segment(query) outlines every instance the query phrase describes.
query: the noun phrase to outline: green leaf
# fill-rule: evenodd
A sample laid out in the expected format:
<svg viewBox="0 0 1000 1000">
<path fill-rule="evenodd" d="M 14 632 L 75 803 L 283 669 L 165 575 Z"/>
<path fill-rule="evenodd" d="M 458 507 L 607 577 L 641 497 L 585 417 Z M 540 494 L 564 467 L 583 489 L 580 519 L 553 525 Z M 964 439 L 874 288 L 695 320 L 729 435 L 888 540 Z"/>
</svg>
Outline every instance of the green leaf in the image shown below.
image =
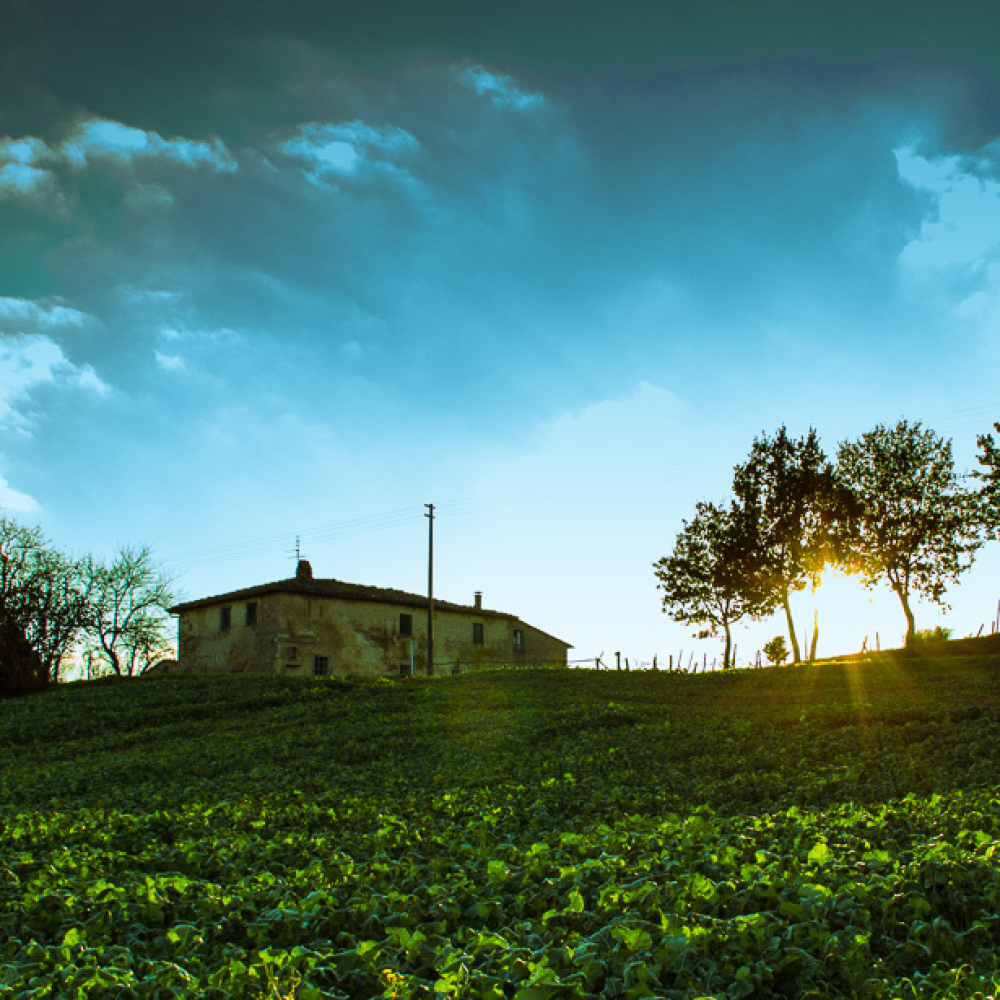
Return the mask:
<svg viewBox="0 0 1000 1000">
<path fill-rule="evenodd" d="M 828 845 L 824 842 L 817 842 L 809 852 L 808 857 L 808 862 L 814 864 L 827 864 L 832 858 L 832 853 Z"/>
</svg>

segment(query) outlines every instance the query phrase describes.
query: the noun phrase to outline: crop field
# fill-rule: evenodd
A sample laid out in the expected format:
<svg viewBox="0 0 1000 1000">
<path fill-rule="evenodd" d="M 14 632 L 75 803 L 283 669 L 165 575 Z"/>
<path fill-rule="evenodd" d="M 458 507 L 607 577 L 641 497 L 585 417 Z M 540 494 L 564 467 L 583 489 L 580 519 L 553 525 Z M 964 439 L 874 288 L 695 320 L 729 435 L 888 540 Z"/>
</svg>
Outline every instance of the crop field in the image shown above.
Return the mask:
<svg viewBox="0 0 1000 1000">
<path fill-rule="evenodd" d="M 1000 978 L 1000 656 L 975 654 L 945 658 L 884 656 L 866 661 L 700 675 L 572 670 L 510 671 L 400 682 L 184 676 L 73 684 L 0 707 L 0 998 L 510 998 L 987 997 Z"/>
</svg>

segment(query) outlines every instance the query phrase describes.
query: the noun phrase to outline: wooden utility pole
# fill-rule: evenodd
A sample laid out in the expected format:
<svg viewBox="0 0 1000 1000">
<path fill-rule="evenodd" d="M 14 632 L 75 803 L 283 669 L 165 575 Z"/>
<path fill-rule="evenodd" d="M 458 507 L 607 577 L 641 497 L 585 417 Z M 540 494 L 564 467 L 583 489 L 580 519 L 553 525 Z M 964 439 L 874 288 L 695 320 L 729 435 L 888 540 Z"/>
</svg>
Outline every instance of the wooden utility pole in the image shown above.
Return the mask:
<svg viewBox="0 0 1000 1000">
<path fill-rule="evenodd" d="M 433 592 L 433 538 L 434 504 L 424 504 L 428 511 L 425 515 L 429 520 L 429 537 L 428 590 L 427 635 L 427 676 L 433 676 L 434 669 L 433 664 L 434 615 Z"/>
</svg>

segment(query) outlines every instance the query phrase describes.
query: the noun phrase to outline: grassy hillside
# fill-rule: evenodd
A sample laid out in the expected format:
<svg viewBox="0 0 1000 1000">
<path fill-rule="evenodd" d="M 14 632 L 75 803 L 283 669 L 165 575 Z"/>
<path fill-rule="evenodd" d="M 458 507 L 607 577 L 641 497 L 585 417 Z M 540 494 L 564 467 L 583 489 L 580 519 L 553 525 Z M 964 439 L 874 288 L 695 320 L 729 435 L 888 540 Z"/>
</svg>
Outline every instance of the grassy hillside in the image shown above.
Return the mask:
<svg viewBox="0 0 1000 1000">
<path fill-rule="evenodd" d="M 406 682 L 311 681 L 241 677 L 166 677 L 69 685 L 50 693 L 0 705 L 0 997 L 351 997 L 513 997 L 837 997 L 986 996 L 1000 977 L 1000 656 L 970 654 L 947 659 L 882 657 L 859 662 L 707 675 L 570 671 L 498 672 Z"/>
</svg>

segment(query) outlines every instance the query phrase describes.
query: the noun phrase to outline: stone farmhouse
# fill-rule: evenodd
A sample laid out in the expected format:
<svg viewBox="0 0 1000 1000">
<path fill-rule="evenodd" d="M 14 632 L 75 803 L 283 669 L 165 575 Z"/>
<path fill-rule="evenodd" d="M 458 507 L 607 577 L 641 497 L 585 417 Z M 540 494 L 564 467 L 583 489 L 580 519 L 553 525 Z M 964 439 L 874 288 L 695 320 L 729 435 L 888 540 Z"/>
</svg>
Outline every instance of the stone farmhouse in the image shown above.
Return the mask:
<svg viewBox="0 0 1000 1000">
<path fill-rule="evenodd" d="M 182 671 L 274 673 L 295 676 L 354 675 L 377 676 L 426 674 L 427 596 L 313 577 L 310 563 L 301 559 L 292 578 L 179 604 L 169 610 L 178 617 L 178 669 Z M 509 614 L 484 608 L 479 592 L 471 606 L 434 600 L 434 674 L 463 672 L 485 666 L 566 664 L 569 645 Z"/>
</svg>

